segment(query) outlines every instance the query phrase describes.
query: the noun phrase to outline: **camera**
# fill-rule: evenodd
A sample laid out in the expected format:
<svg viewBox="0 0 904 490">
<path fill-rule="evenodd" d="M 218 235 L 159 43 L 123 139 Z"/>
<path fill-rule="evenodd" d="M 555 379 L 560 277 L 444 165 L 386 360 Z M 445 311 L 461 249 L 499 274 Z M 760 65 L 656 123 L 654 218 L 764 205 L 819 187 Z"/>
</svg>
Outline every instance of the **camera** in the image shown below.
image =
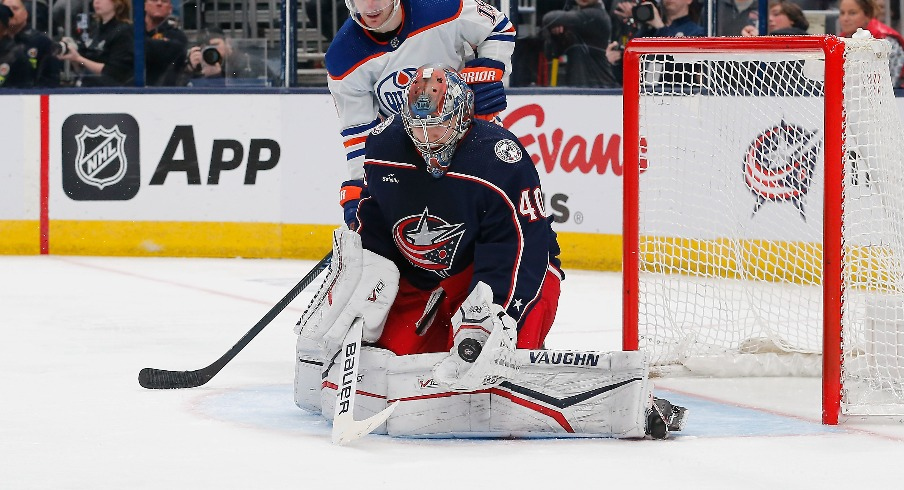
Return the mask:
<svg viewBox="0 0 904 490">
<path fill-rule="evenodd" d="M 655 11 L 659 10 L 659 6 L 653 2 L 641 0 L 632 9 L 632 18 L 635 24 L 638 23 L 646 23 L 654 19 L 655 15 Z"/>
<path fill-rule="evenodd" d="M 208 65 L 214 65 L 221 62 L 222 58 L 221 54 L 215 46 L 205 46 L 201 51 L 201 55 L 204 62 Z"/>
<path fill-rule="evenodd" d="M 51 55 L 66 55 L 69 51 L 69 46 L 66 42 L 62 41 L 58 41 L 51 46 Z"/>
<path fill-rule="evenodd" d="M 65 55 L 71 51 L 70 45 L 75 44 L 75 42 L 71 38 L 65 37 L 51 45 L 50 49 L 51 55 Z"/>
</svg>

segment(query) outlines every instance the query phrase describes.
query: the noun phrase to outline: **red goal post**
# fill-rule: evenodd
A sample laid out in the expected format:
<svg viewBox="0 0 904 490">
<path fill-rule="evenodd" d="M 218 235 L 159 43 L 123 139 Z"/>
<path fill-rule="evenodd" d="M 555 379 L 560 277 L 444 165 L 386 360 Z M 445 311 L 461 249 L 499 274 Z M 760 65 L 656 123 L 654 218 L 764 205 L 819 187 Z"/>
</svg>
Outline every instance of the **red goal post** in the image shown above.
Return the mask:
<svg viewBox="0 0 904 490">
<path fill-rule="evenodd" d="M 904 171 L 889 144 L 902 142 L 901 127 L 888 74 L 887 47 L 884 41 L 817 36 L 766 36 L 751 38 L 645 38 L 632 40 L 624 54 L 624 152 L 623 349 L 648 351 L 652 366 L 664 373 L 713 369 L 725 376 L 764 375 L 750 367 L 739 374 L 726 365 L 766 362 L 765 375 L 794 375 L 797 369 L 822 376 L 822 421 L 837 425 L 840 413 L 885 415 L 904 413 L 904 315 L 896 312 L 904 297 L 902 228 L 894 223 L 904 212 L 896 195 L 904 192 L 893 172 Z"/>
</svg>

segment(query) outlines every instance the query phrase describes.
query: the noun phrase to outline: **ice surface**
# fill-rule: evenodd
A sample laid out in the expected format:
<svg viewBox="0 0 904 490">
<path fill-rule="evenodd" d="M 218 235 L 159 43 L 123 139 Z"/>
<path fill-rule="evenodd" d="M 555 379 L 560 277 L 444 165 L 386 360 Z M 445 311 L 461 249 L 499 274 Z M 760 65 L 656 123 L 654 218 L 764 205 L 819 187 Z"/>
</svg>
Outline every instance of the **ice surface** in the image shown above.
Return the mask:
<svg viewBox="0 0 904 490">
<path fill-rule="evenodd" d="M 902 477 L 895 472 L 904 454 L 904 423 L 893 420 L 870 421 L 848 420 L 837 428 L 819 425 L 819 379 L 670 379 L 657 382 L 659 394 L 690 408 L 687 431 L 669 441 L 567 440 L 402 440 L 370 435 L 345 448 L 329 444 L 329 424 L 294 407 L 291 390 L 295 337 L 291 330 L 317 286 L 303 293 L 208 384 L 196 389 L 156 391 L 139 388 L 136 375 L 141 368 L 196 369 L 215 361 L 255 324 L 315 263 L 311 261 L 229 259 L 119 258 L 48 256 L 0 256 L 0 489 L 231 489 L 334 488 L 451 489 L 536 487 L 750 489 L 885 487 L 900 488 Z M 610 350 L 620 348 L 620 275 L 568 270 L 558 317 L 547 347 Z"/>
</svg>

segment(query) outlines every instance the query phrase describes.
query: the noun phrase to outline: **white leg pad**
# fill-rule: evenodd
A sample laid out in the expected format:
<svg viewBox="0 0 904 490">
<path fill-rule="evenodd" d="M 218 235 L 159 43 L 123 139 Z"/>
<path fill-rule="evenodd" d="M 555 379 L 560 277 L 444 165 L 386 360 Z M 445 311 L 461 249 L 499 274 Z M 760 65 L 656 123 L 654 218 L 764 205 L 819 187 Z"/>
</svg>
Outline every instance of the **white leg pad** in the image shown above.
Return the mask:
<svg viewBox="0 0 904 490">
<path fill-rule="evenodd" d="M 652 402 L 652 391 L 642 353 L 544 350 L 515 350 L 516 355 L 522 366 L 517 378 L 495 387 L 474 392 L 455 392 L 433 381 L 433 366 L 449 355 L 445 352 L 428 354 L 396 356 L 387 350 L 364 346 L 362 350 L 354 416 L 358 421 L 382 411 L 391 401 L 400 400 L 399 404 L 386 423 L 376 429 L 374 433 L 408 437 L 592 437 L 643 438 L 645 434 L 646 414 Z M 321 413 L 328 420 L 332 419 L 341 368 L 319 358 L 319 350 L 315 344 L 298 340 L 295 388 L 295 403 L 305 410 Z M 327 377 L 321 373 L 328 368 Z"/>
<path fill-rule="evenodd" d="M 321 413 L 321 402 L 320 395 L 322 383 L 322 373 L 324 362 L 319 343 L 298 335 L 297 339 L 294 390 L 294 397 L 296 405 L 300 408 L 309 412 L 316 413 Z"/>
<path fill-rule="evenodd" d="M 463 393 L 450 391 L 432 381 L 431 368 L 448 354 L 444 353 L 394 357 L 389 360 L 388 377 L 388 394 L 390 402 L 400 400 L 399 405 L 387 422 L 387 432 L 394 436 L 437 437 L 519 437 L 568 436 L 634 438 L 644 438 L 647 411 L 652 401 L 652 390 L 642 352 L 613 352 L 609 353 L 576 351 L 518 350 L 516 354 L 523 366 L 515 379 L 489 389 Z"/>
</svg>

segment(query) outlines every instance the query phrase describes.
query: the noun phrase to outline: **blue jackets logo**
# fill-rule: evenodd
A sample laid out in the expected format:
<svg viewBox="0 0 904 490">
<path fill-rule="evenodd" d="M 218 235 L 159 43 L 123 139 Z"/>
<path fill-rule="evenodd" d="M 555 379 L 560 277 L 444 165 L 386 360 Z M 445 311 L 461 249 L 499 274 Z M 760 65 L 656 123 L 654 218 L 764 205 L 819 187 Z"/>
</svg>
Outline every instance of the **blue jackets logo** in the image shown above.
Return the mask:
<svg viewBox="0 0 904 490">
<path fill-rule="evenodd" d="M 751 215 L 755 215 L 766 202 L 791 203 L 796 207 L 802 220 L 806 221 L 804 199 L 809 190 L 821 145 L 821 141 L 816 132 L 808 130 L 800 126 L 782 121 L 780 124 L 764 131 L 751 142 L 745 155 L 743 167 L 745 184 L 757 200 Z"/>
<path fill-rule="evenodd" d="M 392 231 L 392 235 L 398 249 L 414 266 L 433 272 L 443 278 L 448 277 L 462 235 L 465 231 L 460 224 L 450 224 L 438 217 L 430 215 L 426 208 L 421 215 L 410 216 L 402 219 L 395 224 Z"/>
<path fill-rule="evenodd" d="M 74 114 L 65 120 L 62 129 L 62 171 L 64 192 L 72 199 L 82 201 L 113 200 L 129 200 L 137 194 L 140 186 L 139 145 L 139 131 L 137 122 L 129 114 Z"/>
</svg>

